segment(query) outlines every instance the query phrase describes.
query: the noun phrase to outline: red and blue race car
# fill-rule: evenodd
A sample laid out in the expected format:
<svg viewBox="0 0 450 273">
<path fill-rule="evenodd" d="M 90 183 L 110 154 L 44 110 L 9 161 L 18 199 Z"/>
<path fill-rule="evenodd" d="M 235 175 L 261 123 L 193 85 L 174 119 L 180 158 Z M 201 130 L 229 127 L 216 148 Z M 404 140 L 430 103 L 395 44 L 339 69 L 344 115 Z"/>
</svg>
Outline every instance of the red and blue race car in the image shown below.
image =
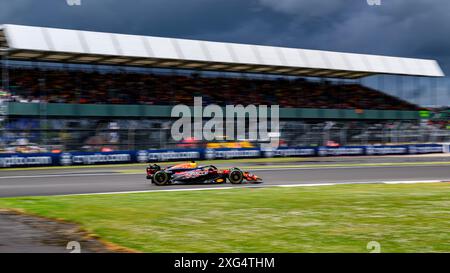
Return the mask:
<svg viewBox="0 0 450 273">
<path fill-rule="evenodd" d="M 223 169 L 219 169 L 213 165 L 198 166 L 196 162 L 190 162 L 176 165 L 165 168 L 161 168 L 161 166 L 154 164 L 147 167 L 146 171 L 147 175 L 147 179 L 151 180 L 153 184 L 160 186 L 174 184 L 220 184 L 225 183 L 228 181 L 233 184 L 252 183 L 262 183 L 262 179 L 255 175 L 248 172 L 244 172 L 238 168 Z"/>
</svg>

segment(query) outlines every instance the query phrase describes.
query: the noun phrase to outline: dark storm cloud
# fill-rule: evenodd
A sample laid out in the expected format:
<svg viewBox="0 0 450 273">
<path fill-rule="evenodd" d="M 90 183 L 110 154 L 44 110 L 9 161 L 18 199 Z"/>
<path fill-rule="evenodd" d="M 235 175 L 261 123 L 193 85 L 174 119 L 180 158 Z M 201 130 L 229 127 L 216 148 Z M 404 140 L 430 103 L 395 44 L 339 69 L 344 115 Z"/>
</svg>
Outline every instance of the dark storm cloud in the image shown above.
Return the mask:
<svg viewBox="0 0 450 273">
<path fill-rule="evenodd" d="M 382 6 L 369 6 L 366 0 L 81 0 L 82 6 L 68 6 L 65 0 L 0 0 L 0 23 L 7 23 L 124 33 L 247 43 L 377 54 L 437 59 L 446 73 L 450 74 L 450 15 L 450 0 L 381 0 Z M 409 92 L 408 99 L 421 104 L 431 104 L 433 91 L 428 86 L 413 81 L 402 88 L 418 92 Z M 442 81 L 437 85 L 438 101 L 445 103 L 450 101 L 449 85 L 448 81 Z M 393 79 L 384 84 L 386 91 L 399 92 Z"/>
<path fill-rule="evenodd" d="M 291 20 L 284 33 L 280 33 L 278 37 L 280 43 L 301 44 L 305 47 L 366 53 L 384 54 L 430 58 L 436 58 L 445 62 L 446 67 L 449 58 L 450 38 L 448 34 L 450 27 L 450 1 L 444 0 L 382 0 L 382 5 L 377 7 L 367 5 L 366 0 L 356 1 L 333 1 L 324 0 L 306 1 L 284 0 L 260 0 L 261 3 L 284 15 L 291 16 Z M 328 6 L 331 1 L 334 5 Z M 310 14 L 308 10 L 314 11 Z M 299 33 L 300 37 L 294 34 Z"/>
<path fill-rule="evenodd" d="M 307 48 L 416 57 L 437 59 L 448 73 L 450 69 L 450 37 L 448 33 L 450 29 L 450 0 L 381 0 L 382 6 L 369 6 L 365 0 L 82 0 L 82 6 L 68 6 L 65 0 L 0 0 L 0 23 L 10 23 L 91 30 L 136 34 L 252 43 Z"/>
<path fill-rule="evenodd" d="M 25 0 L 0 0 L 4 8 L 0 12 L 0 20 L 6 22 L 70 28 L 76 28 L 92 30 L 156 35 L 161 34 L 176 36 L 186 36 L 211 30 L 219 26 L 225 30 L 231 27 L 235 27 L 235 23 L 230 16 L 230 10 L 234 14 L 241 13 L 247 9 L 240 1 L 221 1 L 211 5 L 211 1 L 203 0 L 178 1 L 174 0 L 81 0 L 82 6 L 68 6 L 65 0 L 43 0 L 39 1 Z"/>
</svg>

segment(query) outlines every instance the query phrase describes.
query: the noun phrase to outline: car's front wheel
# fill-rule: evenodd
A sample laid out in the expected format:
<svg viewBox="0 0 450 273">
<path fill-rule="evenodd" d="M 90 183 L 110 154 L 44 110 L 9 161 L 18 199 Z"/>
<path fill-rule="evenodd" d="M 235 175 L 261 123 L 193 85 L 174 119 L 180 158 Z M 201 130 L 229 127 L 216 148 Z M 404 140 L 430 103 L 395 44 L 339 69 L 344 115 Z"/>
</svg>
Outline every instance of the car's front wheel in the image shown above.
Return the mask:
<svg viewBox="0 0 450 273">
<path fill-rule="evenodd" d="M 166 185 L 168 184 L 170 179 L 169 174 L 163 171 L 157 171 L 153 176 L 153 183 L 156 185 L 161 186 Z"/>
<path fill-rule="evenodd" d="M 242 171 L 239 169 L 236 168 L 231 170 L 228 176 L 228 180 L 233 184 L 240 184 L 242 183 L 244 179 L 244 175 Z"/>
</svg>

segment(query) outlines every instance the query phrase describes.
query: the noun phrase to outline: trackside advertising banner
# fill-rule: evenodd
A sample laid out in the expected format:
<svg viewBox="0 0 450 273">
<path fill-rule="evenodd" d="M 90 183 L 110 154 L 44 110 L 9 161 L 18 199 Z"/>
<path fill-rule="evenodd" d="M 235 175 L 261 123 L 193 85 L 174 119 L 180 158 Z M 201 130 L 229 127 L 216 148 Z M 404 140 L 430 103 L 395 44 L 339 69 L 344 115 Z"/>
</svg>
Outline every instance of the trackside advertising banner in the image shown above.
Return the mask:
<svg viewBox="0 0 450 273">
<path fill-rule="evenodd" d="M 347 147 L 319 147 L 318 150 L 318 155 L 321 156 L 339 156 L 364 155 L 365 153 L 365 147 L 361 146 L 361 147 L 354 146 L 351 146 Z"/>
<path fill-rule="evenodd" d="M 188 160 L 198 160 L 203 158 L 202 153 L 203 155 L 203 149 L 174 149 L 172 150 L 141 150 L 136 152 L 136 162 L 142 163 L 151 162 L 171 161 Z"/>
<path fill-rule="evenodd" d="M 446 143 L 447 144 L 443 144 L 443 153 L 450 153 L 450 144 Z"/>
<path fill-rule="evenodd" d="M 120 151 L 116 152 L 99 152 L 95 153 L 83 152 L 65 153 L 57 154 L 59 159 L 58 165 L 66 166 L 71 165 L 83 165 L 104 164 L 108 164 L 131 163 L 135 162 L 135 151 Z"/>
<path fill-rule="evenodd" d="M 218 159 L 223 159 L 244 158 L 260 158 L 262 153 L 260 149 L 256 148 L 244 148 L 238 149 L 224 148 L 222 149 L 204 149 L 203 152 L 203 159 L 209 159 L 207 160 Z"/>
<path fill-rule="evenodd" d="M 264 157 L 268 158 L 277 157 L 284 157 L 311 156 L 316 156 L 317 154 L 317 148 L 313 147 L 312 148 L 304 147 L 294 147 L 290 148 L 288 147 L 284 147 L 274 150 L 265 150 L 263 151 Z"/>
<path fill-rule="evenodd" d="M 0 154 L 0 168 L 21 167 L 46 166 L 58 165 L 57 163 L 58 159 L 57 155 L 49 153 L 37 153 L 33 154 Z"/>
<path fill-rule="evenodd" d="M 395 155 L 408 154 L 409 151 L 408 146 L 369 146 L 365 147 L 365 154 L 368 155 Z"/>
<path fill-rule="evenodd" d="M 263 150 L 258 148 L 238 149 L 176 149 L 154 150 L 125 151 L 109 152 L 78 152 L 22 154 L 0 154 L 0 168 L 25 167 L 54 166 L 89 165 L 102 164 L 148 163 L 152 162 L 179 161 L 223 159 L 244 158 L 262 158 L 282 157 L 333 156 L 350 156 L 373 155 L 391 155 L 414 154 L 444 153 L 444 145 L 436 144 L 419 144 L 417 145 L 381 146 L 359 146 L 337 147 L 284 147 L 272 150 Z"/>
<path fill-rule="evenodd" d="M 438 153 L 443 153 L 444 151 L 444 146 L 439 144 L 432 145 L 428 145 L 424 144 L 422 145 L 418 144 L 420 145 L 410 145 L 409 148 L 409 154 L 419 154 Z"/>
</svg>

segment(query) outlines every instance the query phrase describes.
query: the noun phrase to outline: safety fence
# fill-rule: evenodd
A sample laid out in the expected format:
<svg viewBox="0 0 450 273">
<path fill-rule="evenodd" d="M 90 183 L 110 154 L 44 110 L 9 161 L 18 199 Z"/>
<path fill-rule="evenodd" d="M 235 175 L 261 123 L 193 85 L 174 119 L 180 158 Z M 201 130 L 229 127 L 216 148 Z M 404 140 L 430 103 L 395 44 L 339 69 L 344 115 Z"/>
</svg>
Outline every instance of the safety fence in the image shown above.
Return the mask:
<svg viewBox="0 0 450 273">
<path fill-rule="evenodd" d="M 419 144 L 417 145 L 375 146 L 314 147 L 284 147 L 276 149 L 265 150 L 258 148 L 244 148 L 234 149 L 230 148 L 222 149 L 168 149 L 148 150 L 126 151 L 102 152 L 74 152 L 19 154 L 21 153 L 10 153 L 0 154 L 0 168 L 50 166 L 69 166 L 82 165 L 115 164 L 143 163 L 172 161 L 197 160 L 231 159 L 240 158 L 262 158 L 285 157 L 304 157 L 327 156 L 352 156 L 375 155 L 396 155 L 419 154 L 440 153 L 449 152 L 449 144 Z"/>
</svg>

